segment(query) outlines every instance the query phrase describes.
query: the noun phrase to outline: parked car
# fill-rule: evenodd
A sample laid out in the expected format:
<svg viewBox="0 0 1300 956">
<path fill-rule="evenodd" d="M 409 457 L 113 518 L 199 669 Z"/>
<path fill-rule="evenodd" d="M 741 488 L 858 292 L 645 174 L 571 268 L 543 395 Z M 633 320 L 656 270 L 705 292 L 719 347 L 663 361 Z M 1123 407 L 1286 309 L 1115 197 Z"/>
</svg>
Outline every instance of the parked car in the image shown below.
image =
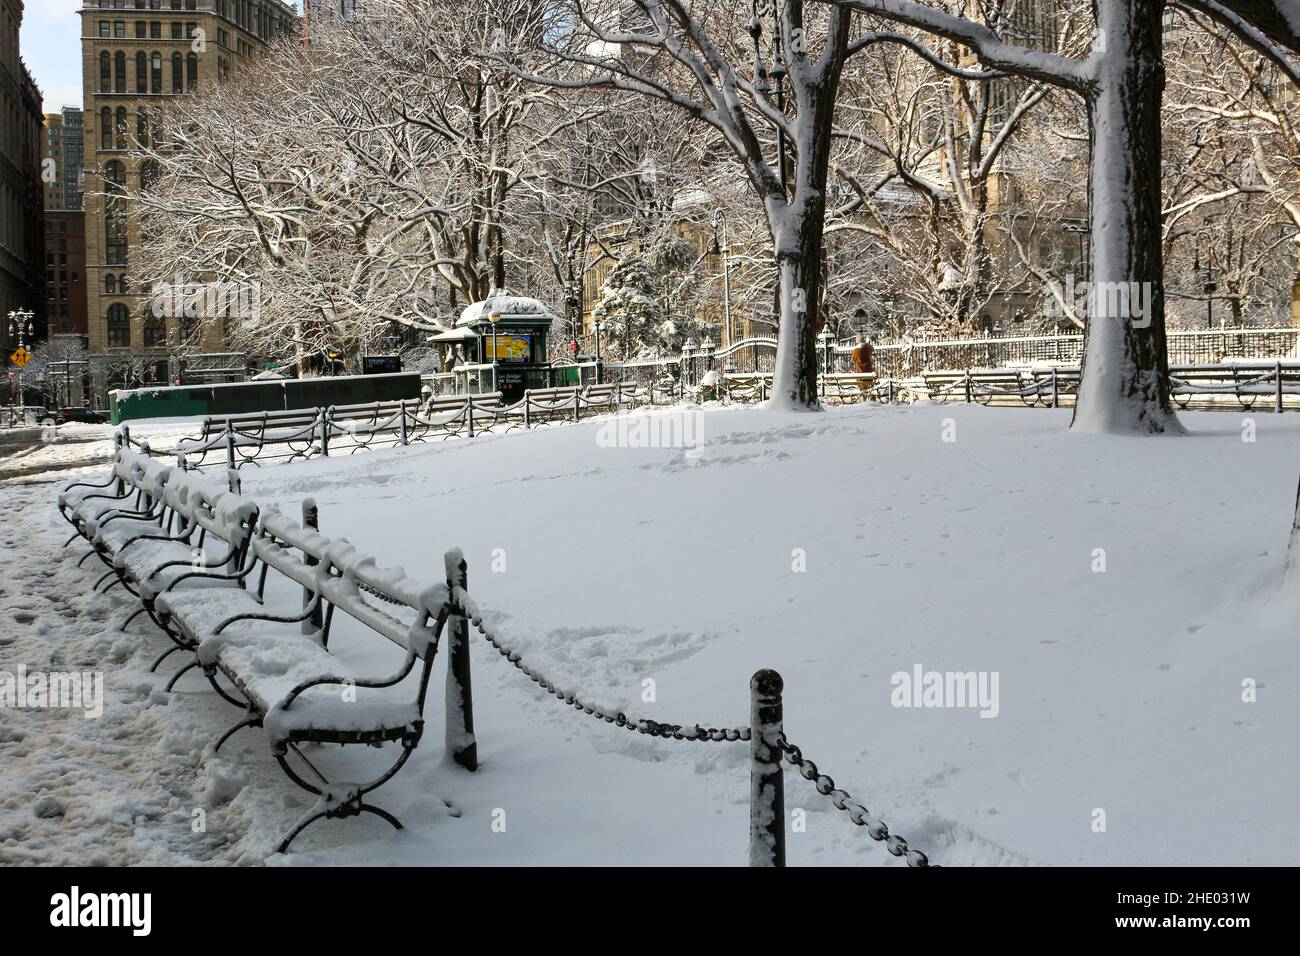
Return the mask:
<svg viewBox="0 0 1300 956">
<path fill-rule="evenodd" d="M 65 424 L 75 422 L 93 424 L 100 424 L 109 422 L 109 416 L 104 412 L 84 407 L 71 407 L 59 409 L 56 416 L 57 424 Z"/>
</svg>

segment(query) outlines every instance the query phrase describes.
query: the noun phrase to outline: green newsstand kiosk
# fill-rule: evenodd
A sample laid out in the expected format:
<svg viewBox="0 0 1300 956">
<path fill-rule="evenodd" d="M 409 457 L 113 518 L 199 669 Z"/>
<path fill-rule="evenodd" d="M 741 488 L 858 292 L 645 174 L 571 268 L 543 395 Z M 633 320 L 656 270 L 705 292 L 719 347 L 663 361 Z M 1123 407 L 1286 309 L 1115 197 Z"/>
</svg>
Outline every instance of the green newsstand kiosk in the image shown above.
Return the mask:
<svg viewBox="0 0 1300 956">
<path fill-rule="evenodd" d="M 469 392 L 492 392 L 493 371 L 503 404 L 512 404 L 522 399 L 526 389 L 550 387 L 551 366 L 547 359 L 547 337 L 555 316 L 540 300 L 512 294 L 509 290 L 497 290 L 485 300 L 472 304 L 463 311 L 454 330 L 429 337 L 433 344 L 459 349 L 464 357 L 464 383 L 459 386 Z"/>
</svg>

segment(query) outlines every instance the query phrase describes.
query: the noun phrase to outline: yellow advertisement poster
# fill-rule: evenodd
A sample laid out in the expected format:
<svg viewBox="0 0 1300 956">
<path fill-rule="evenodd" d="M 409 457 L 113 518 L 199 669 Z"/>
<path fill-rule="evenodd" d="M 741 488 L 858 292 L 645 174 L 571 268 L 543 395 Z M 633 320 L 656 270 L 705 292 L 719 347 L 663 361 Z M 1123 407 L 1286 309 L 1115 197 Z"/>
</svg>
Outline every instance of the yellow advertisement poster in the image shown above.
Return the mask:
<svg viewBox="0 0 1300 956">
<path fill-rule="evenodd" d="M 499 334 L 495 337 L 496 347 L 496 354 L 493 350 L 493 337 L 489 334 L 484 339 L 485 361 L 527 361 L 530 353 L 530 336 L 514 334 Z"/>
</svg>

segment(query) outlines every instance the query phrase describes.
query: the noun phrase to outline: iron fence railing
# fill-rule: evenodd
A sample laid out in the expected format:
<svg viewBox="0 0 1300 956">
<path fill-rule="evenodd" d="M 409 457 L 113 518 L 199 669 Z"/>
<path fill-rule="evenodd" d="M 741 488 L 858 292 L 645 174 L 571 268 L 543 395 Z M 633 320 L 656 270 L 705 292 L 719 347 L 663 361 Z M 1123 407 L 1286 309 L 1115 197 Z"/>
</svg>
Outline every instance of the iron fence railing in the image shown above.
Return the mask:
<svg viewBox="0 0 1300 956">
<path fill-rule="evenodd" d="M 502 406 L 499 392 L 452 397 L 314 408 L 236 416 L 204 418 L 199 436 L 179 441 L 175 450 L 189 468 L 221 467 L 238 468 L 250 463 L 285 462 L 384 447 L 403 446 L 485 434 L 503 434 L 518 429 L 531 429 L 580 420 L 644 402 L 648 399 L 638 390 L 616 383 L 597 386 L 528 390 L 519 402 Z M 130 440 L 128 427 L 121 429 Z"/>
<path fill-rule="evenodd" d="M 1000 336 L 936 338 L 917 340 L 887 341 L 874 344 L 875 371 L 882 376 L 904 378 L 930 371 L 972 368 L 991 368 L 1051 363 L 1078 365 L 1082 357 L 1083 337 L 1081 333 L 1035 336 Z M 1193 365 L 1294 358 L 1300 358 L 1300 327 L 1170 330 L 1166 337 L 1168 361 L 1172 365 Z M 842 344 L 833 349 L 832 368 L 851 372 L 853 345 Z"/>
</svg>

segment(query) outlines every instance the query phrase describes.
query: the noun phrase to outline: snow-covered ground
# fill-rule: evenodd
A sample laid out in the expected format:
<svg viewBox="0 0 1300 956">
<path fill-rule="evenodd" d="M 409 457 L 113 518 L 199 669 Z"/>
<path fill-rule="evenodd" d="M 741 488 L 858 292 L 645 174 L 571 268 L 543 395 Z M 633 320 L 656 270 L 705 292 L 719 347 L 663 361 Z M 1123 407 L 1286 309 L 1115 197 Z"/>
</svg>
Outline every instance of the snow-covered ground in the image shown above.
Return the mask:
<svg viewBox="0 0 1300 956">
<path fill-rule="evenodd" d="M 770 666 L 786 678 L 786 734 L 854 796 L 939 864 L 1294 864 L 1300 861 L 1297 658 L 1300 581 L 1281 583 L 1300 460 L 1300 416 L 1253 415 L 1257 441 L 1243 442 L 1242 415 L 1184 414 L 1190 437 L 1138 439 L 1066 434 L 1069 412 L 926 405 L 850 407 L 812 416 L 737 409 L 703 411 L 701 449 L 610 447 L 603 422 L 242 471 L 246 493 L 296 514 L 305 495 L 320 503 L 321 527 L 417 578 L 440 579 L 444 549 L 464 548 L 473 595 L 530 664 L 563 685 L 653 720 L 735 727 L 747 722 L 749 675 Z M 654 740 L 597 722 L 542 694 L 476 636 L 472 650 L 480 771 L 471 775 L 443 759 L 441 678 L 429 700 L 427 736 L 408 767 L 374 797 L 408 826 L 397 833 L 375 817 L 317 823 L 282 857 L 271 852 L 308 802 L 278 771 L 260 731 L 242 731 L 215 757 L 209 746 L 239 715 L 193 676 L 168 695 L 147 668 L 165 640 L 140 618 L 119 635 L 130 598 L 89 594 L 100 567 L 75 567 L 84 547 L 59 550 L 68 530 L 55 511 L 56 490 L 77 471 L 3 482 L 0 669 L 103 668 L 109 700 L 99 720 L 57 711 L 0 710 L 0 862 L 367 864 L 744 864 L 747 854 L 748 745 Z M 902 865 L 789 770 L 786 808 L 808 812 L 787 838 L 790 864 Z M 922 670 L 997 672 L 997 709 L 893 707 L 892 675 Z M 396 652 L 385 641 L 342 626 L 331 647 L 357 669 L 385 673 Z M 348 768 L 377 755 L 353 746 L 323 754 L 330 768 Z M 1245 680 L 1255 681 L 1257 701 L 1242 701 Z"/>
</svg>

